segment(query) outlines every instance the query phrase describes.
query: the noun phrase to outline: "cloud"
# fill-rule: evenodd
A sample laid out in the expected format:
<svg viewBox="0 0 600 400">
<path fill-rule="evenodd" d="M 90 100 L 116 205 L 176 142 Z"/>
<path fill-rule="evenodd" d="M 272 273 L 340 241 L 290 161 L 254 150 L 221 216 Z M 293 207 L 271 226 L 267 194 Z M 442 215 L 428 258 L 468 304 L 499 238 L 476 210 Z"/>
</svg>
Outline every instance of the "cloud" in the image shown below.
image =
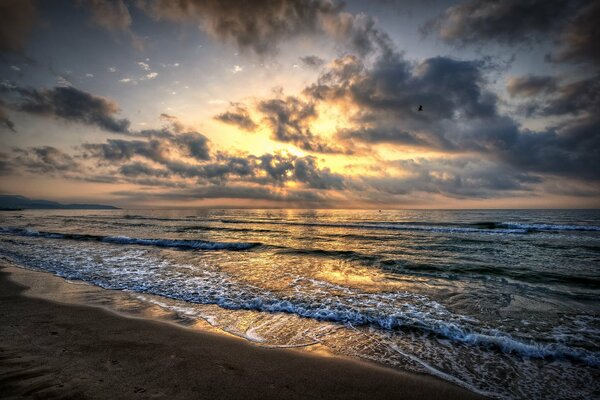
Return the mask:
<svg viewBox="0 0 600 400">
<path fill-rule="evenodd" d="M 496 116 L 496 96 L 485 88 L 485 80 L 482 74 L 483 63 L 476 61 L 460 61 L 445 57 L 433 57 L 416 64 L 409 63 L 397 55 L 391 58 L 388 54 L 387 58 L 379 58 L 373 65 L 367 66 L 356 56 L 345 56 L 333 61 L 321 75 L 316 83 L 306 88 L 304 93 L 318 102 L 342 104 L 354 126 L 339 131 L 338 139 L 353 139 L 373 143 L 392 143 L 454 151 L 460 148 L 464 141 L 462 129 L 467 121 L 492 118 Z M 423 106 L 423 111 L 418 111 L 419 104 Z"/>
<path fill-rule="evenodd" d="M 144 46 L 144 41 L 131 30 L 132 18 L 127 5 L 124 0 L 79 0 L 78 4 L 86 8 L 91 13 L 91 21 L 96 25 L 114 34 L 123 34 L 129 37 L 132 44 L 139 50 L 143 50 Z"/>
<path fill-rule="evenodd" d="M 507 88 L 512 97 L 529 97 L 527 102 L 522 108 L 527 116 L 561 116 L 565 117 L 579 115 L 591 116 L 600 108 L 600 75 L 586 78 L 559 85 L 558 78 L 529 76 L 510 79 Z"/>
<path fill-rule="evenodd" d="M 448 8 L 439 16 L 426 24 L 423 28 L 424 33 L 434 32 L 444 41 L 455 44 L 482 44 L 488 41 L 494 41 L 507 44 L 517 44 L 527 40 L 542 38 L 546 32 L 551 32 L 564 22 L 565 15 L 570 11 L 570 6 L 577 2 L 566 0 L 547 1 L 543 0 L 507 0 L 501 1 L 469 0 Z"/>
<path fill-rule="evenodd" d="M 183 125 L 176 116 L 170 115 L 165 113 L 161 113 L 160 115 L 160 119 L 169 126 L 170 126 L 173 131 L 178 133 L 183 131 L 185 129 Z"/>
<path fill-rule="evenodd" d="M 250 50 L 259 55 L 276 54 L 280 42 L 298 36 L 324 33 L 362 56 L 378 49 L 386 49 L 392 44 L 386 34 L 375 27 L 375 20 L 364 14 L 353 15 L 343 11 L 344 4 L 331 0 L 262 0 L 249 2 L 238 0 L 183 0 L 175 2 L 163 0 L 140 0 L 137 4 L 141 9 L 154 18 L 182 24 L 194 24 L 207 33 L 220 40 L 234 43 L 242 50 Z"/>
<path fill-rule="evenodd" d="M 258 125 L 253 121 L 248 112 L 246 106 L 240 103 L 231 103 L 231 107 L 229 111 L 216 115 L 214 118 L 222 122 L 229 124 L 235 125 L 247 131 L 253 131 L 257 129 Z"/>
<path fill-rule="evenodd" d="M 4 106 L 4 102 L 0 99 L 0 129 L 7 129 L 16 132 L 14 123 L 10 120 Z"/>
<path fill-rule="evenodd" d="M 311 102 L 304 102 L 296 97 L 292 96 L 284 98 L 277 98 L 260 101 L 257 108 L 259 112 L 263 115 L 266 122 L 270 127 L 272 131 L 272 139 L 278 141 L 286 143 L 291 143 L 304 150 L 322 153 L 343 153 L 347 151 L 337 146 L 326 143 L 320 136 L 313 135 L 308 124 L 317 117 L 317 112 L 315 108 L 315 104 Z"/>
<path fill-rule="evenodd" d="M 586 113 L 595 114 L 600 107 L 600 76 L 596 75 L 586 79 L 583 79 L 558 87 L 553 94 L 540 108 L 540 113 L 547 116 L 552 115 L 577 114 Z"/>
<path fill-rule="evenodd" d="M 596 28 L 596 22 L 600 17 L 600 4 L 594 1 L 570 0 L 556 0 L 552 1 L 538 0 L 506 0 L 499 2 L 483 0 L 469 0 L 448 8 L 437 17 L 424 25 L 421 31 L 426 34 L 433 33 L 447 43 L 463 45 L 471 44 L 482 45 L 488 42 L 496 42 L 502 44 L 514 45 L 529 41 L 548 40 L 559 44 L 559 49 L 548 57 L 556 62 L 584 62 L 599 66 L 600 56 L 596 45 L 600 40 L 600 34 Z"/>
<path fill-rule="evenodd" d="M 319 189 L 342 189 L 345 187 L 344 178 L 340 175 L 331 172 L 329 168 L 320 168 L 315 157 L 311 156 L 299 157 L 293 155 L 278 153 L 271 154 L 267 153 L 259 157 L 252 157 L 252 161 L 253 169 L 265 173 L 268 178 L 266 182 L 280 184 L 289 181 L 294 181 L 306 184 L 308 188 Z"/>
<path fill-rule="evenodd" d="M 586 62 L 592 62 L 596 67 L 600 66 L 600 52 L 598 48 L 598 43 L 600 43 L 600 33 L 597 22 L 600 20 L 600 3 L 596 1 L 591 1 L 581 8 L 572 20 L 561 33 L 562 47 L 554 58 L 555 61 Z"/>
<path fill-rule="evenodd" d="M 317 56 L 313 55 L 309 56 L 301 57 L 300 60 L 306 67 L 313 68 L 318 68 L 325 64 L 325 60 Z"/>
<path fill-rule="evenodd" d="M 3 0 L 0 4 L 0 51 L 20 52 L 24 48 L 27 39 L 34 25 L 36 16 L 36 9 L 33 0 Z"/>
<path fill-rule="evenodd" d="M 92 16 L 92 22 L 101 27 L 110 31 L 115 31 L 128 32 L 132 23 L 132 19 L 128 9 L 123 0 L 86 0 L 85 2 L 81 2 L 81 4 L 87 6 Z"/>
<path fill-rule="evenodd" d="M 512 82 L 511 89 L 515 95 L 546 92 L 546 98 L 540 103 L 534 102 L 537 113 L 544 115 L 562 115 L 577 117 L 537 131 L 527 130 L 509 116 L 499 113 L 497 96 L 488 90 L 484 72 L 488 67 L 485 62 L 456 60 L 446 57 L 432 57 L 417 63 L 409 63 L 396 54 L 392 57 L 382 55 L 369 65 L 356 56 L 344 56 L 334 61 L 323 71 L 316 84 L 307 87 L 303 93 L 318 103 L 342 105 L 352 124 L 336 133 L 336 138 L 341 145 L 352 148 L 355 142 L 371 144 L 388 143 L 398 146 L 454 153 L 477 153 L 491 161 L 518 168 L 524 173 L 531 173 L 571 177 L 586 180 L 599 180 L 600 160 L 597 156 L 600 138 L 600 131 L 594 112 L 600 105 L 598 81 L 595 77 L 558 87 L 555 78 L 526 77 Z M 423 111 L 418 111 L 418 105 L 423 105 Z"/>
<path fill-rule="evenodd" d="M 371 111 L 385 111 L 390 112 L 403 119 L 419 125 L 443 119 L 455 119 L 458 115 L 473 118 L 494 115 L 496 97 L 484 88 L 485 81 L 481 72 L 482 63 L 477 61 L 461 61 L 446 57 L 435 57 L 426 59 L 414 66 L 399 57 L 379 61 L 371 68 L 367 68 L 357 57 L 347 56 L 334 61 L 331 68 L 320 76 L 317 84 L 308 87 L 304 92 L 318 100 L 334 100 L 349 101 Z M 425 112 L 417 112 L 418 105 L 424 105 Z"/>
<path fill-rule="evenodd" d="M 341 190 L 345 188 L 344 180 L 340 175 L 332 173 L 328 168 L 319 169 L 315 158 L 308 155 L 307 157 L 299 158 L 295 160 L 293 175 L 297 181 L 305 183 L 311 188 L 320 189 L 334 189 Z"/>
<path fill-rule="evenodd" d="M 150 138 L 150 140 L 138 140 L 110 139 L 105 143 L 99 144 L 87 144 L 81 145 L 86 158 L 94 157 L 111 162 L 116 161 L 127 161 L 137 156 L 143 157 L 155 162 L 163 164 L 169 164 L 174 158 L 172 155 L 174 150 L 178 150 L 183 155 L 198 160 L 206 160 L 210 159 L 210 155 L 209 140 L 203 135 L 197 132 L 188 132 L 176 134 L 172 133 L 167 130 L 147 130 L 130 133 L 134 136 L 145 137 Z"/>
<path fill-rule="evenodd" d="M 206 160 L 210 159 L 209 140 L 203 135 L 196 132 L 187 132 L 179 134 L 172 138 L 172 141 L 185 151 L 186 154 L 197 160 Z"/>
<path fill-rule="evenodd" d="M 14 172 L 13 170 L 13 166 L 11 162 L 11 158 L 8 153 L 2 152 L 0 152 L 0 176 L 7 175 L 8 175 Z"/>
<path fill-rule="evenodd" d="M 167 170 L 158 168 L 154 168 L 145 163 L 137 162 L 132 163 L 123 165 L 119 168 L 119 172 L 123 175 L 127 177 L 152 176 L 152 177 L 167 178 L 171 176 L 170 172 Z"/>
<path fill-rule="evenodd" d="M 17 165 L 24 168 L 29 172 L 39 174 L 51 174 L 68 172 L 77 170 L 81 167 L 72 157 L 61 150 L 50 146 L 42 146 L 40 147 L 31 147 L 27 149 L 13 149 L 14 155 L 13 165 Z"/>
<path fill-rule="evenodd" d="M 111 132 L 120 133 L 127 133 L 130 124 L 127 119 L 117 119 L 116 116 L 119 111 L 117 104 L 105 98 L 93 95 L 70 86 L 39 90 L 31 88 L 23 88 L 15 87 L 6 89 L 19 97 L 17 103 L 9 105 L 19 111 L 34 114 L 53 116 L 68 121 L 94 125 Z"/>
<path fill-rule="evenodd" d="M 109 162 L 122 161 L 128 161 L 137 155 L 159 163 L 164 162 L 168 159 L 168 154 L 170 150 L 166 142 L 158 140 L 148 140 L 150 141 L 138 140 L 108 139 L 106 143 L 98 144 L 84 144 L 81 146 L 84 151 L 84 158 L 98 158 Z"/>
<path fill-rule="evenodd" d="M 395 51 L 391 40 L 387 34 L 377 28 L 375 19 L 363 13 L 355 15 L 345 12 L 334 13 L 322 17 L 322 27 L 324 31 L 332 36 L 339 42 L 344 44 L 351 50 L 357 53 L 359 56 L 364 57 L 372 53 L 378 52 L 384 58 L 392 55 Z"/>
<path fill-rule="evenodd" d="M 530 171 L 559 176 L 566 176 L 576 179 L 600 181 L 600 119 L 597 115 L 569 121 L 541 132 L 536 132 L 520 130 L 505 142 L 492 148 L 494 154 L 508 164 Z"/>
<path fill-rule="evenodd" d="M 362 178 L 363 183 L 376 191 L 385 193 L 384 197 L 391 195 L 411 195 L 416 192 L 435 193 L 454 198 L 487 198 L 514 195 L 518 192 L 532 192 L 532 185 L 541 183 L 542 179 L 537 176 L 523 173 L 510 167 L 487 160 L 471 157 L 449 158 L 440 157 L 429 159 L 424 158 L 392 161 L 387 162 L 388 167 L 398 168 L 404 173 L 400 176 L 368 177 Z"/>
<path fill-rule="evenodd" d="M 138 136 L 146 135 L 147 140 L 133 140 L 109 139 L 104 143 L 89 143 L 81 146 L 81 157 L 86 160 L 97 160 L 101 166 L 119 166 L 119 172 L 128 177 L 148 176 L 157 177 L 177 177 L 185 179 L 193 178 L 202 183 L 221 184 L 240 180 L 257 184 L 281 186 L 288 182 L 300 182 L 308 188 L 327 190 L 342 190 L 345 186 L 343 177 L 319 166 L 316 158 L 310 156 L 300 157 L 284 153 L 265 154 L 258 156 L 246 154 L 241 155 L 219 152 L 212 158 L 210 154 L 207 139 L 198 133 L 170 134 L 166 131 L 141 131 Z M 160 170 L 140 162 L 137 157 L 161 165 Z M 174 150 L 179 150 L 192 159 L 194 162 L 182 160 Z"/>
<path fill-rule="evenodd" d="M 296 204 L 304 207 L 308 202 L 318 206 L 333 205 L 330 199 L 324 194 L 310 190 L 287 189 L 283 190 L 282 189 L 238 183 L 233 185 L 226 186 L 214 185 L 208 185 L 200 187 L 186 188 L 177 191 L 142 193 L 138 191 L 121 191 L 113 192 L 114 195 L 125 197 L 130 201 L 146 201 L 150 200 L 184 201 L 211 199 L 247 199 L 255 201 L 262 200 L 272 202 L 284 202 L 287 206 Z"/>
<path fill-rule="evenodd" d="M 332 13 L 336 11 L 336 7 L 329 1 L 323 0 L 309 0 L 293 1 L 289 0 L 259 1 L 248 2 L 235 0 L 185 0 L 174 2 L 159 0 L 146 0 L 138 3 L 141 8 L 154 18 L 179 23 L 187 23 L 198 24 L 202 30 L 221 40 L 234 42 L 242 50 L 249 49 L 258 54 L 266 54 L 275 52 L 279 41 L 303 33 L 314 32 L 318 27 L 318 20 L 321 15 Z"/>
<path fill-rule="evenodd" d="M 541 94 L 554 92 L 557 87 L 558 79 L 555 77 L 549 76 L 528 75 L 520 77 L 510 77 L 507 83 L 507 90 L 511 97 L 532 97 Z"/>
</svg>

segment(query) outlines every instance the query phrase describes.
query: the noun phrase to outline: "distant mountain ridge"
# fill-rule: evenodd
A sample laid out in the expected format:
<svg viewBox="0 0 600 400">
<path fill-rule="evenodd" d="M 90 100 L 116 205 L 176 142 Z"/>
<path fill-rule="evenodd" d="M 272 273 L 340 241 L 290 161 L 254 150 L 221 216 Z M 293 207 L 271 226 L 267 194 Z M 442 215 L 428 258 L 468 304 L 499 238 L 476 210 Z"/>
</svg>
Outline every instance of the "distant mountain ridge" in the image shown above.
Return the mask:
<svg viewBox="0 0 600 400">
<path fill-rule="evenodd" d="M 0 209 L 6 210 L 19 209 L 118 209 L 118 207 L 108 205 L 94 204 L 62 204 L 54 201 L 44 200 L 34 200 L 18 195 L 0 195 Z"/>
</svg>

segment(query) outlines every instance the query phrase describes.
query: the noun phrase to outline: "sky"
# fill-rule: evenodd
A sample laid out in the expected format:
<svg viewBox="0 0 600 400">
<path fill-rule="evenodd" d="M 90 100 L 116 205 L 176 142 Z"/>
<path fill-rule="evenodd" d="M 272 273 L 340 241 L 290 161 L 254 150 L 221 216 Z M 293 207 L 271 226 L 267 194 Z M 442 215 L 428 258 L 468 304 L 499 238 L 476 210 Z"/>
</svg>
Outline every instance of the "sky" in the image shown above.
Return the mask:
<svg viewBox="0 0 600 400">
<path fill-rule="evenodd" d="M 0 193 L 69 202 L 98 202 L 133 208 L 206 207 L 309 208 L 600 208 L 600 17 L 600 2 L 579 0 L 354 1 L 316 0 L 177 0 L 0 0 Z"/>
</svg>

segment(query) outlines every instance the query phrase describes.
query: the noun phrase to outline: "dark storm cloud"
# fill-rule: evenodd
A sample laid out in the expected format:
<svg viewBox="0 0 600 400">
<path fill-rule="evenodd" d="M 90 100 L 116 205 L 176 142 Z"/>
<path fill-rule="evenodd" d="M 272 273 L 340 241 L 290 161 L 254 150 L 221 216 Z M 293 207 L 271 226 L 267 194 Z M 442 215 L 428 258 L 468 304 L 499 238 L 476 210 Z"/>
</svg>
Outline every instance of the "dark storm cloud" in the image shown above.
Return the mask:
<svg viewBox="0 0 600 400">
<path fill-rule="evenodd" d="M 513 78 L 508 81 L 507 89 L 513 97 L 528 97 L 527 102 L 520 107 L 529 116 L 561 116 L 566 117 L 578 115 L 583 115 L 589 117 L 600 109 L 600 76 L 594 76 L 564 84 L 558 86 L 558 79 L 550 77 L 536 77 L 527 76 L 519 78 Z"/>
<path fill-rule="evenodd" d="M 185 188 L 180 190 L 157 193 L 148 193 L 136 191 L 121 191 L 113 192 L 112 194 L 125 197 L 130 201 L 165 200 L 184 200 L 221 199 L 223 198 L 261 200 L 283 202 L 287 204 L 294 203 L 301 205 L 307 202 L 313 202 L 322 207 L 331 204 L 329 198 L 324 194 L 309 190 L 283 190 L 260 186 L 254 186 L 246 184 L 234 184 L 228 186 L 212 185 L 190 188 Z"/>
<path fill-rule="evenodd" d="M 40 147 L 33 147 L 25 149 L 13 149 L 13 153 L 14 157 L 11 163 L 15 168 L 23 168 L 29 172 L 46 174 L 63 173 L 72 171 L 76 171 L 80 167 L 78 162 L 71 156 L 65 153 L 61 150 L 50 146 L 44 146 Z"/>
<path fill-rule="evenodd" d="M 459 4 L 451 6 L 435 19 L 426 24 L 423 28 L 424 32 L 434 32 L 443 40 L 450 43 L 466 44 L 475 43 L 481 44 L 487 41 L 496 41 L 501 43 L 514 44 L 522 43 L 524 40 L 541 37 L 547 33 L 555 30 L 573 10 L 578 1 L 562 0 L 506 0 L 500 1 L 478 0 L 470 0 Z"/>
<path fill-rule="evenodd" d="M 36 10 L 33 0 L 2 0 L 0 3 L 0 51 L 7 51 L 18 52 L 23 49 L 30 32 L 35 22 Z"/>
<path fill-rule="evenodd" d="M 128 37 L 134 47 L 138 50 L 143 50 L 145 46 L 144 40 L 133 32 L 131 28 L 132 22 L 132 18 L 126 0 L 78 0 L 77 4 L 85 9 L 89 12 L 92 23 L 114 34 L 115 37 L 122 36 Z"/>
<path fill-rule="evenodd" d="M 135 156 L 140 156 L 156 162 L 163 162 L 167 159 L 167 155 L 169 149 L 165 142 L 157 140 L 148 140 L 150 141 L 136 140 L 108 139 L 106 143 L 95 144 L 84 144 L 81 146 L 84 151 L 85 158 L 97 158 L 111 162 L 120 161 L 127 161 L 131 159 Z"/>
<path fill-rule="evenodd" d="M 430 135 L 421 135 L 398 129 L 391 127 L 381 127 L 362 127 L 351 129 L 344 129 L 337 132 L 337 137 L 343 140 L 355 140 L 368 143 L 394 143 L 419 147 L 434 147 L 432 148 L 444 147 L 444 143 L 441 143 Z M 446 147 L 450 146 L 447 143 Z"/>
<path fill-rule="evenodd" d="M 1 99 L 0 102 L 0 129 L 7 129 L 16 132 L 14 123 L 10 120 L 7 113 L 5 108 L 4 107 L 4 103 Z"/>
<path fill-rule="evenodd" d="M 175 116 L 164 113 L 160 113 L 160 119 L 165 122 L 169 125 L 171 126 L 172 130 L 176 132 L 180 132 L 184 130 L 184 129 L 183 125 L 179 122 L 179 119 Z"/>
<path fill-rule="evenodd" d="M 120 173 L 128 177 L 139 176 L 194 178 L 203 182 L 222 183 L 241 179 L 259 184 L 270 185 L 281 185 L 290 181 L 300 182 L 312 189 L 343 189 L 345 186 L 343 177 L 332 172 L 327 168 L 319 168 L 316 158 L 309 156 L 302 157 L 278 153 L 259 156 L 249 155 L 237 155 L 219 152 L 212 159 L 195 157 L 201 163 L 190 163 L 176 159 L 171 152 L 174 146 L 173 142 L 156 139 L 146 140 L 130 140 L 110 139 L 103 143 L 89 143 L 81 146 L 82 158 L 89 160 L 97 160 L 101 166 L 119 166 Z M 158 169 L 138 161 L 128 162 L 137 157 L 160 164 L 162 168 Z M 177 135 L 175 139 L 180 140 L 181 135 Z"/>
<path fill-rule="evenodd" d="M 588 4 L 580 8 L 577 14 L 569 25 L 567 25 L 561 35 L 562 47 L 554 58 L 558 61 L 589 62 L 593 62 L 596 66 L 600 66 L 600 29 L 598 29 L 598 22 L 600 19 L 600 2 L 591 0 Z"/>
<path fill-rule="evenodd" d="M 168 124 L 161 129 L 153 130 L 130 131 L 127 135 L 132 136 L 143 137 L 155 140 L 158 139 L 163 139 L 163 145 L 179 149 L 184 155 L 199 160 L 206 160 L 210 159 L 210 142 L 208 138 L 199 132 L 193 131 L 184 131 L 186 130 L 183 124 L 181 124 L 177 117 L 163 113 L 159 117 Z"/>
<path fill-rule="evenodd" d="M 167 170 L 152 167 L 147 164 L 139 162 L 134 162 L 132 163 L 123 165 L 119 168 L 119 172 L 123 175 L 127 177 L 150 176 L 163 178 L 167 178 L 172 174 Z"/>
<path fill-rule="evenodd" d="M 270 99 L 261 101 L 258 105 L 258 109 L 263 115 L 267 124 L 269 125 L 272 131 L 272 139 L 278 141 L 286 143 L 291 143 L 305 150 L 322 153 L 343 153 L 347 151 L 336 146 L 326 143 L 324 139 L 319 136 L 313 134 L 310 129 L 310 122 L 314 120 L 317 116 L 317 112 L 315 108 L 315 104 L 311 102 L 305 102 L 296 97 L 288 96 L 289 97 Z"/>
<path fill-rule="evenodd" d="M 310 56 L 301 57 L 300 60 L 303 64 L 304 65 L 310 68 L 318 68 L 325 64 L 325 60 L 317 56 L 312 55 Z"/>
<path fill-rule="evenodd" d="M 258 126 L 252 119 L 249 114 L 247 109 L 244 104 L 238 103 L 232 103 L 230 110 L 215 116 L 215 119 L 225 123 L 235 125 L 245 130 L 250 131 L 254 131 Z"/>
<path fill-rule="evenodd" d="M 527 41 L 549 39 L 558 44 L 558 50 L 549 56 L 550 60 L 561 62 L 565 61 L 591 63 L 596 66 L 600 65 L 600 33 L 597 27 L 597 22 L 600 18 L 600 3 L 596 1 L 574 0 L 508 0 L 500 1 L 478 0 L 471 0 L 451 6 L 435 19 L 427 23 L 421 30 L 425 33 L 434 33 L 444 41 L 454 44 L 484 44 L 491 41 L 511 45 L 519 44 Z"/>
<path fill-rule="evenodd" d="M 317 84 L 308 87 L 305 92 L 318 100 L 348 100 L 370 111 L 387 111 L 412 122 L 421 123 L 454 118 L 458 112 L 468 118 L 488 117 L 495 114 L 496 97 L 483 86 L 485 82 L 481 70 L 481 63 L 476 61 L 461 61 L 445 57 L 436 57 L 427 59 L 415 66 L 397 56 L 392 59 L 380 59 L 370 70 L 357 57 L 347 56 L 335 61 L 331 69 L 320 77 Z M 426 106 L 426 112 L 417 112 L 418 105 Z"/>
<path fill-rule="evenodd" d="M 409 195 L 415 192 L 435 193 L 456 198 L 486 198 L 499 196 L 501 192 L 531 191 L 530 185 L 543 182 L 540 178 L 534 175 L 525 174 L 508 167 L 486 160 L 469 157 L 454 159 L 439 158 L 435 159 L 400 160 L 387 163 L 402 170 L 405 174 L 400 177 L 368 177 L 362 179 L 368 186 L 387 195 Z"/>
<path fill-rule="evenodd" d="M 600 76 L 594 76 L 588 79 L 584 79 L 560 86 L 555 92 L 542 106 L 540 111 L 542 115 L 553 115 L 576 114 L 586 113 L 593 114 L 597 113 L 600 108 Z"/>
<path fill-rule="evenodd" d="M 210 159 L 209 140 L 203 135 L 197 132 L 187 132 L 179 134 L 174 137 L 174 143 L 178 144 L 182 148 L 183 148 L 187 155 L 197 160 L 206 160 Z"/>
<path fill-rule="evenodd" d="M 511 165 L 527 170 L 542 173 L 596 181 L 600 180 L 600 117 L 595 116 L 568 121 L 568 122 L 541 132 L 519 131 L 504 143 L 491 149 L 498 158 Z"/>
<path fill-rule="evenodd" d="M 375 52 L 380 53 L 383 58 L 393 55 L 395 50 L 392 42 L 389 36 L 383 31 L 377 28 L 375 19 L 363 13 L 353 15 L 346 12 L 341 12 L 333 16 L 329 15 L 323 18 L 323 30 L 337 40 L 362 57 Z"/>
<path fill-rule="evenodd" d="M 347 56 L 334 61 L 329 69 L 323 72 L 317 83 L 306 88 L 305 93 L 316 101 L 337 102 L 357 111 L 348 115 L 355 126 L 338 131 L 337 137 L 342 144 L 350 147 L 352 142 L 385 143 L 456 153 L 465 152 L 482 154 L 489 159 L 519 168 L 525 172 L 542 173 L 591 180 L 599 180 L 600 162 L 598 156 L 600 130 L 592 110 L 599 108 L 598 81 L 594 78 L 552 88 L 552 79 L 525 79 L 513 87 L 515 93 L 523 94 L 544 89 L 547 93 L 546 100 L 536 105 L 536 112 L 545 115 L 563 115 L 580 116 L 575 120 L 566 120 L 557 125 L 538 132 L 523 129 L 510 116 L 499 114 L 497 96 L 487 90 L 483 72 L 486 67 L 485 63 L 477 61 L 460 61 L 445 57 L 434 57 L 413 65 L 397 56 L 381 58 L 368 67 L 357 57 Z M 423 111 L 418 111 L 418 105 L 423 105 Z"/>
<path fill-rule="evenodd" d="M 496 96 L 487 90 L 481 70 L 483 64 L 476 61 L 460 61 L 444 57 L 434 57 L 414 65 L 397 56 L 381 58 L 370 68 L 355 56 L 346 56 L 334 61 L 329 69 L 322 74 L 317 83 L 306 88 L 304 93 L 317 101 L 331 101 L 349 105 L 358 111 L 350 115 L 355 127 L 340 131 L 338 137 L 342 139 L 353 139 L 370 143 L 393 143 L 455 151 L 462 149 L 464 138 L 462 133 L 455 132 L 462 121 L 494 118 L 496 114 Z M 418 111 L 419 105 L 423 105 L 425 111 Z"/>
<path fill-rule="evenodd" d="M 117 119 L 119 108 L 115 102 L 80 90 L 70 86 L 39 90 L 31 88 L 21 88 L 16 86 L 4 85 L 1 90 L 10 97 L 16 95 L 17 100 L 10 105 L 18 111 L 32 114 L 52 116 L 72 122 L 76 122 L 96 126 L 109 132 L 141 138 L 152 139 L 147 141 L 139 140 L 130 141 L 122 140 L 115 140 L 109 144 L 95 145 L 83 145 L 87 151 L 98 153 L 103 151 L 105 159 L 129 159 L 136 155 L 144 156 L 156 161 L 164 159 L 171 149 L 177 148 L 185 155 L 198 160 L 206 160 L 210 158 L 210 147 L 208 137 L 194 131 L 184 132 L 184 128 L 175 117 L 165 114 L 161 114 L 161 119 L 167 122 L 167 126 L 161 129 L 143 130 L 137 131 L 129 130 L 130 123 L 128 119 Z"/>
<path fill-rule="evenodd" d="M 278 42 L 299 34 L 315 32 L 319 27 L 319 20 L 322 16 L 337 13 L 338 7 L 328 0 L 302 0 L 298 1 L 284 0 L 261 0 L 257 1 L 221 0 L 183 0 L 175 2 L 164 0 L 142 0 L 137 3 L 141 8 L 156 19 L 182 23 L 188 23 L 199 24 L 200 28 L 219 39 L 236 43 L 240 49 L 250 49 L 259 54 L 266 54 L 276 51 Z"/>
<path fill-rule="evenodd" d="M 265 154 L 259 158 L 258 168 L 262 169 L 270 177 L 276 182 L 283 182 L 290 180 L 305 183 L 308 187 L 316 189 L 343 189 L 345 186 L 344 180 L 342 176 L 331 172 L 329 168 L 319 168 L 315 157 L 310 156 L 298 157 L 291 155 L 284 155 L 278 153 L 274 154 Z"/>
<path fill-rule="evenodd" d="M 17 102 L 9 105 L 19 111 L 34 114 L 53 116 L 67 121 L 83 123 L 89 125 L 94 125 L 110 132 L 119 133 L 127 133 L 130 123 L 127 119 L 116 119 L 119 111 L 117 104 L 105 98 L 93 95 L 70 86 L 39 90 L 31 88 L 22 88 L 11 86 L 5 86 L 2 90 L 18 97 Z"/>
<path fill-rule="evenodd" d="M 353 15 L 343 11 L 343 4 L 332 0 L 263 0 L 253 1 L 231 0 L 181 0 L 176 2 L 165 0 L 139 0 L 137 5 L 148 14 L 156 19 L 180 23 L 196 24 L 204 31 L 221 40 L 235 43 L 242 50 L 248 49 L 260 55 L 271 54 L 277 52 L 279 43 L 287 39 L 304 34 L 324 33 L 361 55 L 365 55 L 379 49 L 384 51 L 391 48 L 391 42 L 385 33 L 376 28 L 374 19 L 364 14 Z"/>
<path fill-rule="evenodd" d="M 0 175 L 7 175 L 12 173 L 13 171 L 13 165 L 11 161 L 11 157 L 8 153 L 2 152 L 0 152 Z"/>
<path fill-rule="evenodd" d="M 84 151 L 84 156 L 99 158 L 108 161 L 126 161 L 138 156 L 143 157 L 158 163 L 167 163 L 171 158 L 172 150 L 177 149 L 183 151 L 184 155 L 191 157 L 197 160 L 206 160 L 210 159 L 209 143 L 208 139 L 203 135 L 196 132 L 189 132 L 175 135 L 167 140 L 156 139 L 146 140 L 134 140 L 110 139 L 105 143 L 88 143 L 81 146 Z"/>
<path fill-rule="evenodd" d="M 123 32 L 128 31 L 132 23 L 132 19 L 128 9 L 123 0 L 86 0 L 82 1 L 79 1 L 79 4 L 84 5 L 88 8 L 92 16 L 92 21 L 97 25 L 111 31 L 119 31 Z"/>
<path fill-rule="evenodd" d="M 545 93 L 551 93 L 555 91 L 557 87 L 558 80 L 556 77 L 550 76 L 527 75 L 520 77 L 514 77 L 509 79 L 507 85 L 507 92 L 513 97 L 530 97 Z"/>
</svg>

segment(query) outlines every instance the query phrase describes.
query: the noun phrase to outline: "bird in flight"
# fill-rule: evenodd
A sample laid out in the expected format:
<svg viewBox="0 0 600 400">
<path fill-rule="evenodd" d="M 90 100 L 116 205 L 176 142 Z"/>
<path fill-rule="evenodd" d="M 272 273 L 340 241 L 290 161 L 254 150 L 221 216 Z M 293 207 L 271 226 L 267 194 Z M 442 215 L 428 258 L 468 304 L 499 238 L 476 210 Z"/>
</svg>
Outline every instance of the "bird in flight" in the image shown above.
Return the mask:
<svg viewBox="0 0 600 400">
<path fill-rule="evenodd" d="M 419 104 L 418 111 L 423 111 L 423 107 L 424 106 L 420 105 Z"/>
</svg>

